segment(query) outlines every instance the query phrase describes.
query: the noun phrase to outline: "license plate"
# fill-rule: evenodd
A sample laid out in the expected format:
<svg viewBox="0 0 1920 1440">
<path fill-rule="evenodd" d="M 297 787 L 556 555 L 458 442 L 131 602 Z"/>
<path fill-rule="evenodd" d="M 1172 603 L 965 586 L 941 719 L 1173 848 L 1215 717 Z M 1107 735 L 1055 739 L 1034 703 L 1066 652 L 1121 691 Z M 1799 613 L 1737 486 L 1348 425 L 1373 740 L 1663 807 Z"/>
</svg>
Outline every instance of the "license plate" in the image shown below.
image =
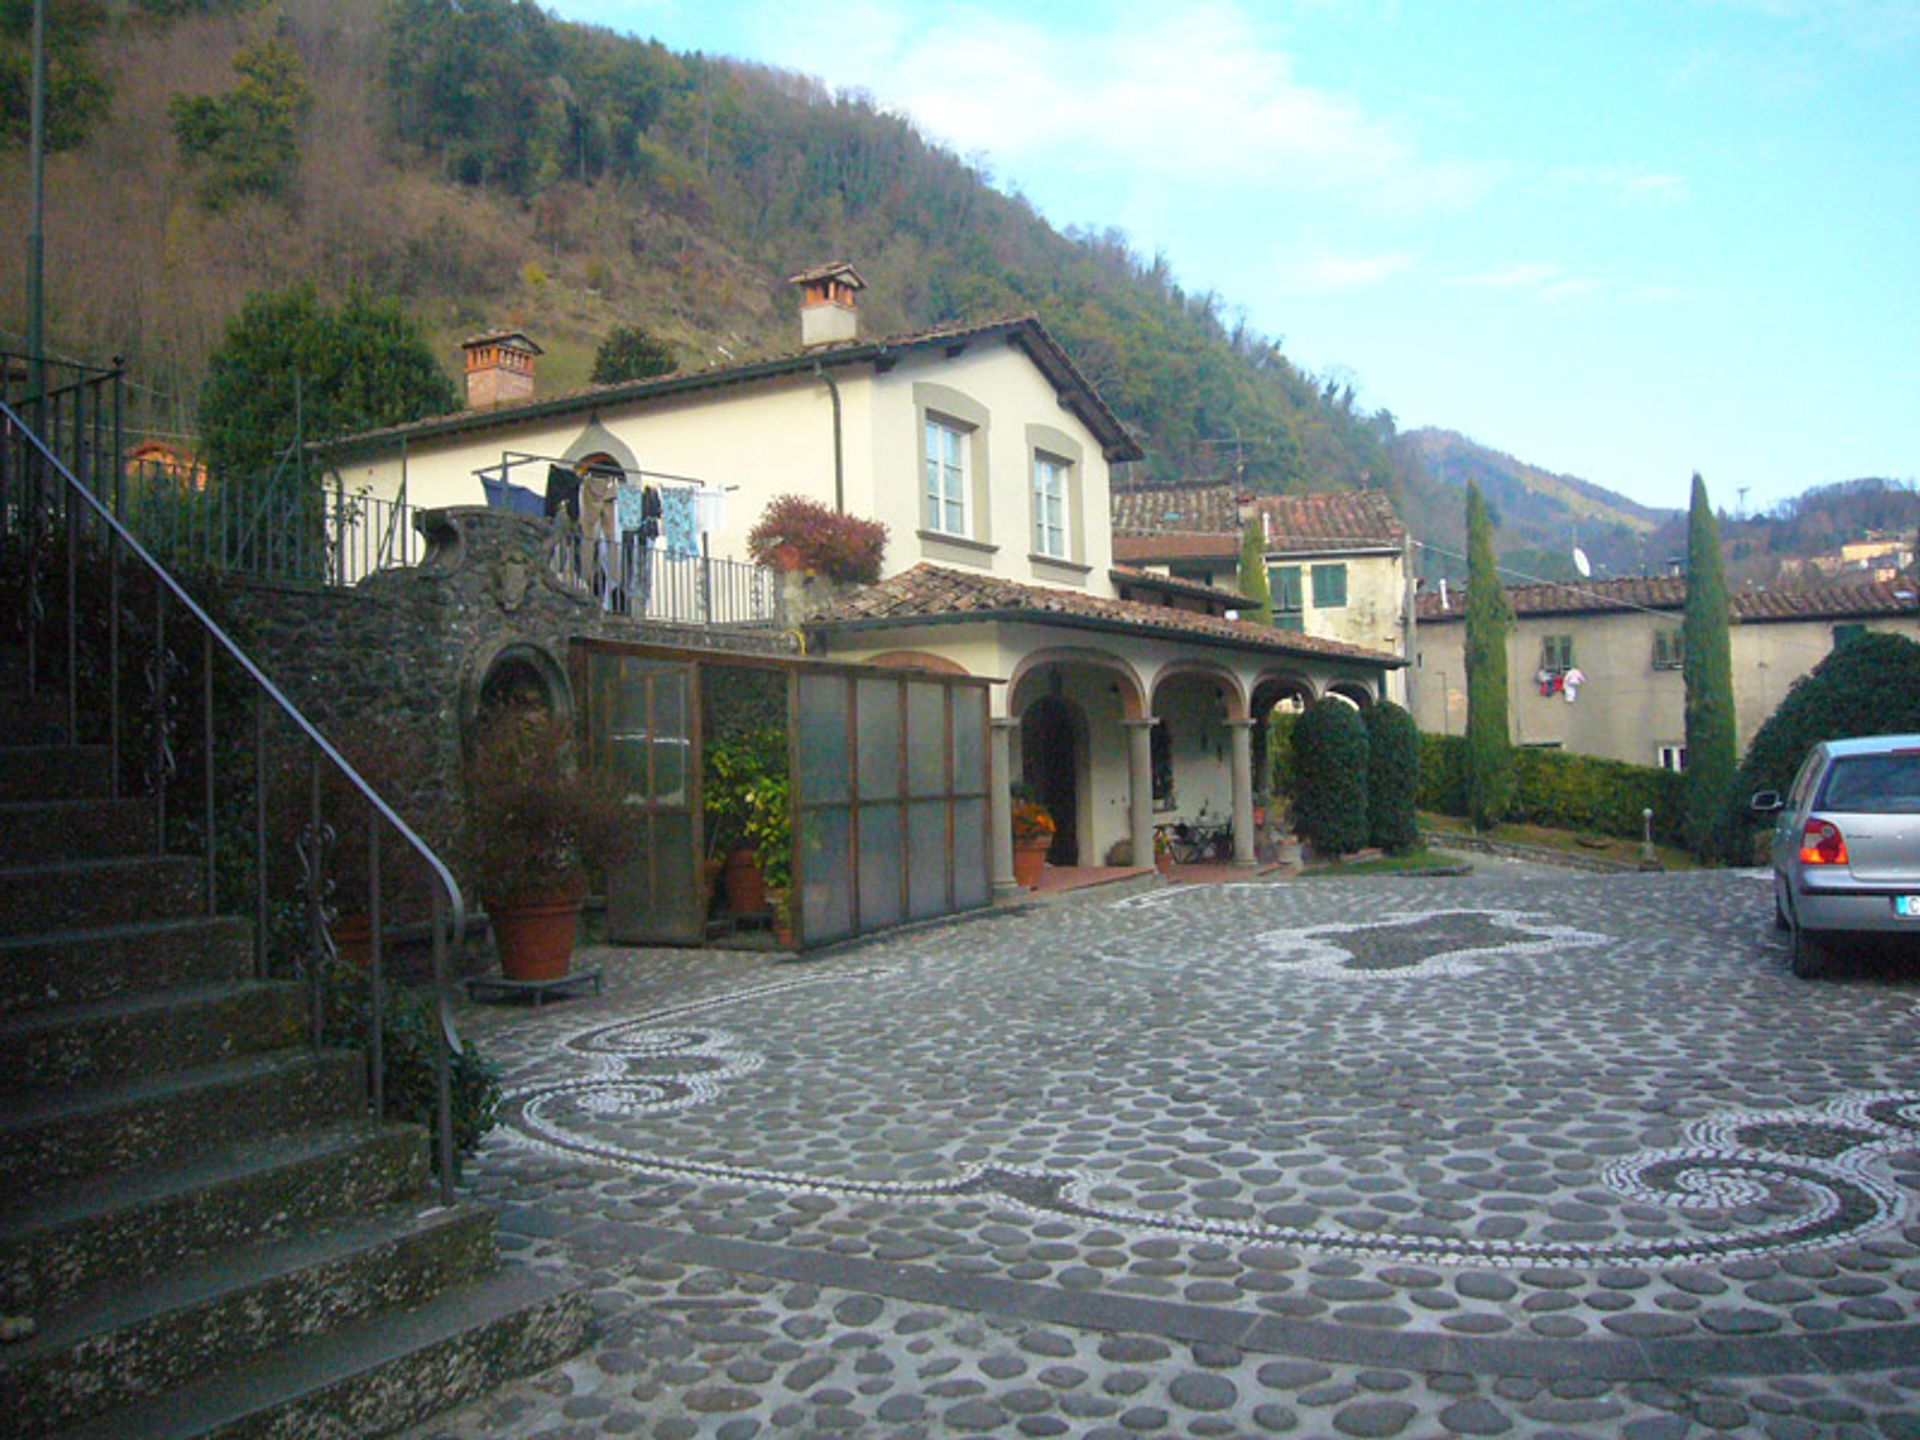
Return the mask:
<svg viewBox="0 0 1920 1440">
<path fill-rule="evenodd" d="M 1894 910 L 1897 915 L 1907 918 L 1920 919 L 1920 894 L 1906 894 L 1893 897 Z"/>
</svg>

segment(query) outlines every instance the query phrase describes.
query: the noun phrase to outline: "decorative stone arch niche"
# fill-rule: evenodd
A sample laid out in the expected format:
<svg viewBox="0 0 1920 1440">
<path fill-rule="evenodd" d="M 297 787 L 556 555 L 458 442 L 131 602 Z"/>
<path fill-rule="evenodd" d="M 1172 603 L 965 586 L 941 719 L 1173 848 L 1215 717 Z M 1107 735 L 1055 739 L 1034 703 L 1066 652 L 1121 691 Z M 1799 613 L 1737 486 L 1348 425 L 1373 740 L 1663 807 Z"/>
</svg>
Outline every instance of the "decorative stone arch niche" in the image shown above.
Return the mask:
<svg viewBox="0 0 1920 1440">
<path fill-rule="evenodd" d="M 477 653 L 461 690 L 461 732 L 463 748 L 470 755 L 476 737 L 505 711 L 524 707 L 538 710 L 571 730 L 575 721 L 574 696 L 564 667 L 548 648 L 532 642 L 512 640 L 489 645 Z"/>
</svg>

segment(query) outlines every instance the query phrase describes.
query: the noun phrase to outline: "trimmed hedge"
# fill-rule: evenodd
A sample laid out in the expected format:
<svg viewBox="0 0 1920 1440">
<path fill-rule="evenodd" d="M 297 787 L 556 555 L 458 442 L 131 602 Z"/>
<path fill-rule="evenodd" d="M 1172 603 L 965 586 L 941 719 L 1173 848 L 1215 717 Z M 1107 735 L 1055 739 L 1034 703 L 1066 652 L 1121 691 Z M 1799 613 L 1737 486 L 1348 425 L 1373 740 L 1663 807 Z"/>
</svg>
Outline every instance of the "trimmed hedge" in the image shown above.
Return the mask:
<svg viewBox="0 0 1920 1440">
<path fill-rule="evenodd" d="M 1420 773 L 1419 734 L 1411 713 L 1401 706 L 1383 700 L 1364 713 L 1369 745 L 1369 781 L 1367 801 L 1370 843 L 1393 854 L 1412 848 L 1419 840 L 1416 804 Z"/>
<path fill-rule="evenodd" d="M 1368 731 L 1360 713 L 1349 703 L 1329 696 L 1317 702 L 1296 719 L 1293 732 L 1294 782 L 1294 821 L 1299 834 L 1322 855 L 1342 855 L 1362 848 L 1368 843 Z"/>
<path fill-rule="evenodd" d="M 1654 838 L 1667 843 L 1684 844 L 1684 795 L 1681 775 L 1660 769 L 1551 749 L 1518 748 L 1513 755 L 1514 792 L 1507 820 L 1634 839 L 1643 835 L 1642 811 L 1652 808 Z M 1465 738 L 1424 734 L 1419 737 L 1419 805 L 1439 813 L 1463 817 L 1467 814 Z"/>
</svg>

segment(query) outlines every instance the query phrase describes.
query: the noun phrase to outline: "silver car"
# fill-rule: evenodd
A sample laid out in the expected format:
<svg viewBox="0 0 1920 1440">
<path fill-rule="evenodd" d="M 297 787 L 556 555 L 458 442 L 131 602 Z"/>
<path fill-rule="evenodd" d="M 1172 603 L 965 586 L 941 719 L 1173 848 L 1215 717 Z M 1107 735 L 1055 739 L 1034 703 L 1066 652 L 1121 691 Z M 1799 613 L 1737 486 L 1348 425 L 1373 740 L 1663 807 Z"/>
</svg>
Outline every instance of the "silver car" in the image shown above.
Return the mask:
<svg viewBox="0 0 1920 1440">
<path fill-rule="evenodd" d="M 1775 815 L 1771 847 L 1776 925 L 1792 934 L 1792 971 L 1798 977 L 1817 975 L 1834 936 L 1845 933 L 1905 935 L 1920 953 L 1920 733 L 1821 742 L 1812 748 L 1785 797 L 1768 790 L 1752 796 L 1752 810 Z"/>
</svg>

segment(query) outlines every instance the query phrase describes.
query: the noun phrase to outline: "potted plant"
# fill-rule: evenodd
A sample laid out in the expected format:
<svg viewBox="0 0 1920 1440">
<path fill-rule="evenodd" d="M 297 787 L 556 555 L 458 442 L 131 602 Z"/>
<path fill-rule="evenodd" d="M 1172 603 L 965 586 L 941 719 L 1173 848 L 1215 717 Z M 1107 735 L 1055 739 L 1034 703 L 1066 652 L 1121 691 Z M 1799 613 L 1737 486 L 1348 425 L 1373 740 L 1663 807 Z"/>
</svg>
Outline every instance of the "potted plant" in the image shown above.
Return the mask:
<svg viewBox="0 0 1920 1440">
<path fill-rule="evenodd" d="M 1175 867 L 1171 838 L 1163 829 L 1156 828 L 1154 832 L 1153 846 L 1155 867 L 1164 878 L 1172 878 Z"/>
<path fill-rule="evenodd" d="M 549 980 L 563 977 L 568 971 L 589 872 L 618 861 L 628 850 L 630 833 L 612 781 L 582 772 L 575 762 L 571 737 L 566 728 L 540 710 L 512 709 L 495 712 L 474 746 L 467 773 L 466 857 L 497 942 L 503 975 L 510 980 Z"/>
<path fill-rule="evenodd" d="M 728 909 L 736 915 L 757 915 L 767 911 L 769 878 L 760 842 L 774 840 L 774 827 L 764 812 L 777 802 L 781 835 L 787 824 L 786 797 L 787 736 L 778 726 L 759 726 L 711 744 L 706 748 L 703 777 L 703 808 L 709 865 L 721 864 Z M 785 842 L 790 857 L 790 837 Z"/>
<path fill-rule="evenodd" d="M 1033 800 L 1023 798 L 1016 801 L 1012 810 L 1013 860 L 1015 882 L 1025 889 L 1035 889 L 1039 883 L 1044 869 L 1046 857 L 1056 833 L 1056 826 L 1052 816 L 1045 808 Z"/>
<path fill-rule="evenodd" d="M 789 784 L 785 773 L 764 775 L 749 790 L 745 837 L 757 860 L 765 888 L 765 896 L 776 936 L 782 945 L 791 948 L 794 938 L 791 921 L 792 839 Z"/>
</svg>

